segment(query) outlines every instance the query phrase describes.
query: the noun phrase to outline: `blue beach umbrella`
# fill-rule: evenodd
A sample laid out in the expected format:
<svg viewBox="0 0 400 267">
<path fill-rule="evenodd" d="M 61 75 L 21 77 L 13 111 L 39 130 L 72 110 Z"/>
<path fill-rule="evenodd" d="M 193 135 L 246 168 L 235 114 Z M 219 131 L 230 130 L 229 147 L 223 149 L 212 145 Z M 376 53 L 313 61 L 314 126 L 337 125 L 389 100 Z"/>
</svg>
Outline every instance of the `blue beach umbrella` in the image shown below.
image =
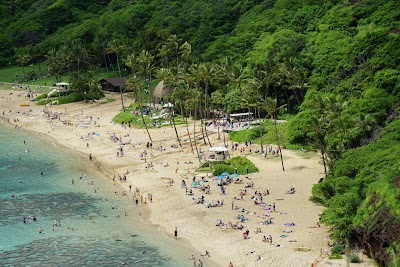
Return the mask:
<svg viewBox="0 0 400 267">
<path fill-rule="evenodd" d="M 223 176 L 229 176 L 231 174 L 227 172 L 224 172 L 220 175 Z"/>
<path fill-rule="evenodd" d="M 217 175 L 216 180 L 221 180 L 225 178 L 226 178 L 226 176 L 221 175 L 219 176 L 218 177 Z"/>
<path fill-rule="evenodd" d="M 233 178 L 235 178 L 241 176 L 239 174 L 235 173 L 230 176 Z"/>
</svg>

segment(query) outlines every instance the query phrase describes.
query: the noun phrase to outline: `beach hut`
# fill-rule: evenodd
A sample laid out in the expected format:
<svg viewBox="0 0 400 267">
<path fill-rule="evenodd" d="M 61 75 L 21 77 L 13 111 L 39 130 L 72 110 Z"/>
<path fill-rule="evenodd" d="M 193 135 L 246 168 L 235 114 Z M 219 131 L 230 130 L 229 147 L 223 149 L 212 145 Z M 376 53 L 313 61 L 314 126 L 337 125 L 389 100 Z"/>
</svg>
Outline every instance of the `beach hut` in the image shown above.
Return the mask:
<svg viewBox="0 0 400 267">
<path fill-rule="evenodd" d="M 120 89 L 123 89 L 126 85 L 126 78 L 124 77 L 115 77 L 113 78 L 105 78 L 100 80 L 102 90 L 114 92 L 120 92 Z"/>
<path fill-rule="evenodd" d="M 215 161 L 222 161 L 227 159 L 228 157 L 228 149 L 224 147 L 218 146 L 214 147 L 212 147 L 208 150 L 211 152 L 215 152 L 214 153 L 210 155 L 210 160 Z"/>
<path fill-rule="evenodd" d="M 171 90 L 164 85 L 164 81 L 160 81 L 155 88 L 154 91 L 153 95 L 155 103 L 159 104 L 162 102 L 164 102 L 165 97 L 172 92 L 171 91 Z"/>
</svg>

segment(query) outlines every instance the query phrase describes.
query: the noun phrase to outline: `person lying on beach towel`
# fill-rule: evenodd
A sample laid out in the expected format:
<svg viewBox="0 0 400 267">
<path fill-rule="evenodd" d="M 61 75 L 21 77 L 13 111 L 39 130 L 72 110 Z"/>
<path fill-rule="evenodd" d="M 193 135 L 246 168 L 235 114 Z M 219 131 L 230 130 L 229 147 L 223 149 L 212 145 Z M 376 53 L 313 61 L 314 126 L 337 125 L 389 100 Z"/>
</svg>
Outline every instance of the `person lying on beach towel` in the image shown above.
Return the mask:
<svg viewBox="0 0 400 267">
<path fill-rule="evenodd" d="M 294 223 L 293 222 L 289 223 L 286 223 L 283 225 L 288 226 L 298 226 Z"/>
</svg>

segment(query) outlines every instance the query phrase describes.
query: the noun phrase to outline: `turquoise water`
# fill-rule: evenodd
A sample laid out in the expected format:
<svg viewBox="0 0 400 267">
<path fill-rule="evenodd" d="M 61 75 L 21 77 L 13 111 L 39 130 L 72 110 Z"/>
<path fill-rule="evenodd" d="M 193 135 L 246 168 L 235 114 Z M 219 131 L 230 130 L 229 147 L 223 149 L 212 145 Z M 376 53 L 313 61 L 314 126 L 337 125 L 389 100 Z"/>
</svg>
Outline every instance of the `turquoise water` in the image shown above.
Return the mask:
<svg viewBox="0 0 400 267">
<path fill-rule="evenodd" d="M 134 206 L 129 196 L 121 196 L 122 188 L 113 187 L 112 181 L 96 171 L 82 155 L 60 147 L 36 134 L 10 128 L 0 123 L 0 266 L 164 266 L 189 266 L 188 257 L 195 252 L 160 233 L 158 227 L 144 223 L 140 215 L 141 209 Z M 36 216 L 37 220 L 24 223 L 23 218 L 29 216 Z M 55 219 L 59 220 L 61 225 L 53 227 Z M 79 179 L 80 174 L 86 174 L 86 180 Z M 39 234 L 39 227 L 44 230 Z M 118 191 L 118 195 L 113 194 Z"/>
</svg>

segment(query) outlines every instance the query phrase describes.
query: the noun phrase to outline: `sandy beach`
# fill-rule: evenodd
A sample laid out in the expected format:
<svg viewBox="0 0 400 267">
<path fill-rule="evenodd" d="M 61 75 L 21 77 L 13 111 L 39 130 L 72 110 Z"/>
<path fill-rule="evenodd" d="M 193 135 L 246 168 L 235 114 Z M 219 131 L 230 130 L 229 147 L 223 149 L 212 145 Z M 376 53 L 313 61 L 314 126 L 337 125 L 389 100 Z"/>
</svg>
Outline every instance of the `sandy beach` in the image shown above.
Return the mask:
<svg viewBox="0 0 400 267">
<path fill-rule="evenodd" d="M 238 150 L 230 151 L 231 158 L 237 155 L 247 156 L 258 168 L 260 172 L 241 177 L 243 183 L 226 185 L 226 194 L 222 195 L 216 180 L 208 174 L 194 173 L 199 165 L 198 158 L 191 151 L 185 125 L 176 126 L 183 142 L 183 148 L 175 148 L 170 145 L 177 144 L 174 129 L 169 126 L 149 130 L 153 140 L 152 148 L 147 148 L 148 136 L 144 129 L 136 129 L 122 126 L 112 122 L 113 117 L 120 111 L 121 107 L 118 94 L 107 94 L 106 97 L 118 99 L 112 103 L 102 100 L 92 103 L 77 103 L 48 107 L 49 114 L 44 113 L 44 106 L 39 106 L 29 101 L 24 90 L 10 90 L 12 85 L 2 85 L 0 92 L 0 115 L 14 125 L 52 138 L 59 144 L 87 155 L 88 162 L 92 156 L 93 168 L 99 168 L 110 181 L 110 191 L 114 190 L 114 183 L 122 188 L 132 197 L 137 199 L 146 218 L 152 223 L 160 226 L 164 234 L 173 239 L 175 227 L 178 234 L 177 242 L 187 243 L 200 251 L 195 257 L 202 260 L 205 266 L 228 266 L 231 261 L 234 266 L 311 266 L 315 262 L 321 262 L 317 266 L 345 266 L 344 261 L 327 262 L 325 257 L 329 249 L 327 245 L 329 240 L 328 228 L 316 225 L 323 208 L 309 200 L 312 186 L 323 176 L 323 168 L 317 155 L 312 152 L 294 151 L 283 149 L 285 172 L 283 172 L 279 158 L 269 155 L 265 158 L 258 154 L 250 153 L 248 146 L 245 153 L 239 153 L 244 144 L 239 144 Z M 210 193 L 206 194 L 197 188 L 191 188 L 193 176 L 200 182 L 203 176 L 206 181 L 200 184 L 210 185 Z M 223 145 L 223 140 L 217 140 L 217 133 L 210 133 L 210 140 L 214 146 Z M 263 195 L 263 205 L 256 205 L 251 198 L 268 191 L 270 193 Z M 207 204 L 224 202 L 218 205 L 195 204 L 203 195 Z M 194 195 L 188 195 L 181 185 L 183 180 Z M 199 142 L 202 151 L 208 151 L 209 146 Z M 249 237 L 245 240 L 242 233 L 249 230 Z M 243 225 L 243 229 L 234 229 L 231 225 Z M 200 256 L 207 250 L 212 257 Z M 288 194 L 289 188 L 295 188 L 295 193 Z M 240 192 L 246 189 L 246 194 L 241 197 Z M 146 150 L 146 158 L 139 156 Z M 238 216 L 243 216 L 243 222 L 239 222 Z M 134 100 L 127 98 L 127 105 Z M 248 183 L 255 186 L 245 188 Z M 261 229 L 261 233 L 256 233 L 257 228 Z M 192 135 L 193 124 L 189 128 Z M 126 176 L 126 181 L 118 178 Z M 189 266 L 194 266 L 188 258 Z M 269 224 L 262 223 L 270 220 Z"/>
</svg>

